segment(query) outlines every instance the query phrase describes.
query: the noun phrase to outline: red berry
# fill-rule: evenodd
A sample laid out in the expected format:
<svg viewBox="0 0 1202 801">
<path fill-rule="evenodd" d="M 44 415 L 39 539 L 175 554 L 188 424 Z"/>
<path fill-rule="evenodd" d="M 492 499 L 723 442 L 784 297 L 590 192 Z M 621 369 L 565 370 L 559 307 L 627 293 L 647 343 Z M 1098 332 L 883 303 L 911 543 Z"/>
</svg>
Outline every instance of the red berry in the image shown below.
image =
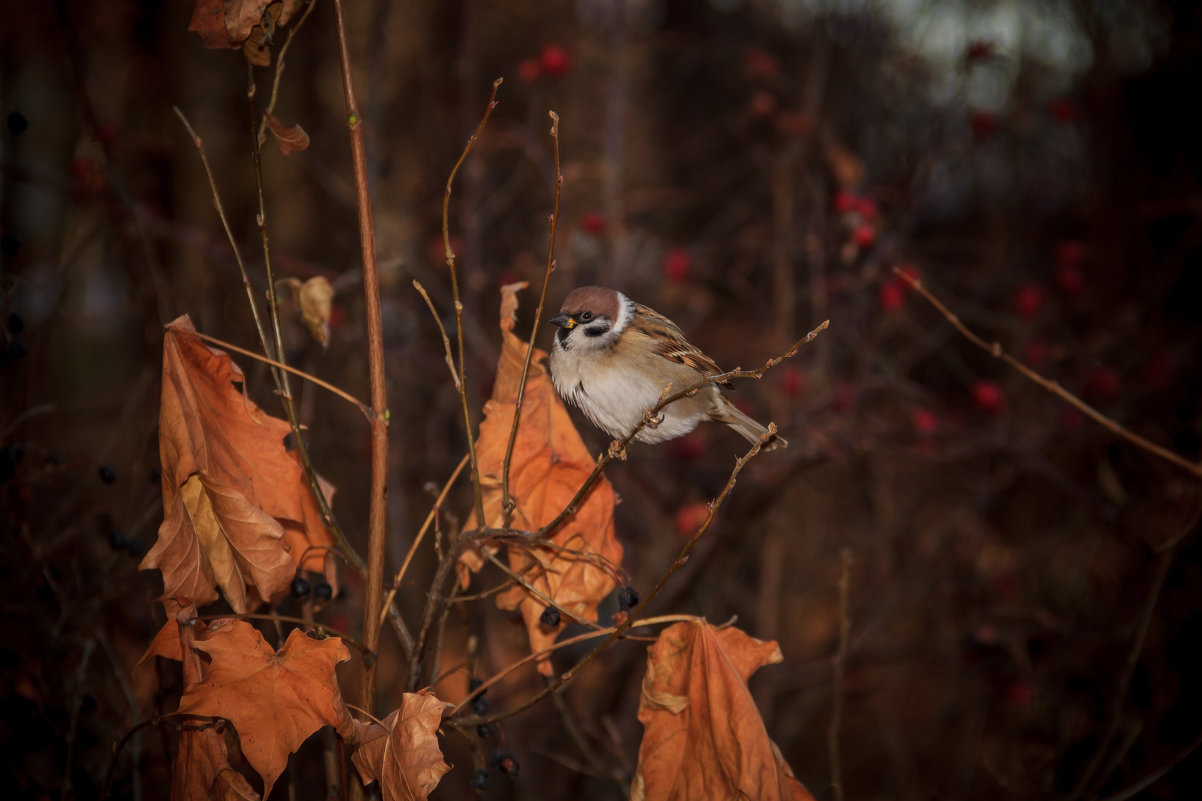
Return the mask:
<svg viewBox="0 0 1202 801">
<path fill-rule="evenodd" d="M 748 50 L 746 58 L 746 70 L 749 76 L 764 78 L 776 77 L 780 72 L 780 63 L 776 56 L 760 48 L 753 47 Z"/>
<path fill-rule="evenodd" d="M 1060 266 L 1056 270 L 1054 278 L 1057 286 L 1062 293 L 1070 297 L 1078 296 L 1084 291 L 1086 284 L 1085 274 L 1079 267 L 1065 264 Z"/>
<path fill-rule="evenodd" d="M 1070 267 L 1079 268 L 1085 260 L 1085 249 L 1084 244 L 1076 240 L 1063 240 L 1057 243 L 1055 250 L 1055 259 L 1058 267 Z"/>
<path fill-rule="evenodd" d="M 671 283 L 681 283 L 688 279 L 692 266 L 692 258 L 690 253 L 686 248 L 677 246 L 670 249 L 665 259 L 664 268 L 665 275 Z"/>
<path fill-rule="evenodd" d="M 973 113 L 970 122 L 972 132 L 977 138 L 982 139 L 987 137 L 996 132 L 999 126 L 997 115 L 993 112 L 984 110 L 978 110 Z"/>
<path fill-rule="evenodd" d="M 804 392 L 805 386 L 805 374 L 802 369 L 791 365 L 783 370 L 782 389 L 785 395 L 790 398 L 795 398 L 799 396 Z"/>
<path fill-rule="evenodd" d="M 835 193 L 833 200 L 833 206 L 836 211 L 842 214 L 855 210 L 858 203 L 858 198 L 856 194 L 845 190 Z"/>
<path fill-rule="evenodd" d="M 1083 395 L 1093 400 L 1109 400 L 1119 396 L 1121 389 L 1121 381 L 1117 371 L 1105 366 L 1100 366 L 1092 369 L 1086 374 L 1083 384 Z"/>
<path fill-rule="evenodd" d="M 1074 124 L 1078 121 L 1079 115 L 1078 109 L 1075 103 L 1065 98 L 1061 98 L 1054 101 L 1050 107 L 1050 112 L 1054 119 L 1063 124 L 1068 125 Z"/>
<path fill-rule="evenodd" d="M 1017 288 L 1014 299 L 1014 307 L 1017 314 L 1026 319 L 1033 319 L 1037 317 L 1043 306 L 1046 299 L 1046 294 L 1042 286 L 1035 284 L 1024 284 Z"/>
<path fill-rule="evenodd" d="M 603 215 L 598 211 L 591 211 L 586 213 L 581 217 L 580 224 L 581 229 L 592 236 L 599 236 L 604 233 L 606 225 L 606 221 Z"/>
<path fill-rule="evenodd" d="M 1012 706 L 1024 708 L 1030 706 L 1034 699 L 1034 692 L 1030 685 L 1025 682 L 1019 681 L 1015 681 L 1008 687 L 1007 694 L 1007 700 Z"/>
<path fill-rule="evenodd" d="M 932 412 L 925 408 L 920 407 L 914 409 L 911 414 L 911 421 L 914 428 L 917 433 L 924 436 L 928 436 L 933 434 L 938 430 L 939 424 L 937 416 Z"/>
<path fill-rule="evenodd" d="M 985 59 L 992 55 L 993 51 L 993 43 L 982 40 L 973 40 L 968 46 L 965 53 L 966 59 L 970 61 L 977 61 Z"/>
<path fill-rule="evenodd" d="M 538 60 L 531 58 L 527 58 L 518 64 L 518 74 L 520 79 L 527 84 L 535 83 L 541 75 L 541 68 Z"/>
<path fill-rule="evenodd" d="M 869 248 L 875 243 L 877 234 L 875 227 L 867 223 L 862 223 L 855 228 L 853 232 L 853 238 L 857 246 L 861 248 Z"/>
<path fill-rule="evenodd" d="M 690 462 L 695 461 L 705 455 L 707 444 L 705 436 L 699 430 L 695 430 L 670 441 L 670 451 L 672 456 L 682 461 Z"/>
<path fill-rule="evenodd" d="M 573 67 L 573 58 L 570 52 L 558 44 L 548 44 L 543 48 L 540 58 L 540 64 L 543 73 L 552 78 L 558 78 L 563 76 Z"/>
<path fill-rule="evenodd" d="M 879 303 L 883 311 L 890 313 L 898 311 L 904 306 L 906 289 L 901 281 L 894 280 L 881 285 L 879 289 Z"/>
<path fill-rule="evenodd" d="M 1000 387 L 993 381 L 982 379 L 973 384 L 972 393 L 974 400 L 981 409 L 992 414 L 998 413 L 1003 409 L 1004 399 Z"/>
<path fill-rule="evenodd" d="M 860 195 L 855 198 L 855 210 L 865 222 L 874 222 L 879 215 L 879 210 L 875 201 L 871 198 L 866 196 Z"/>
<path fill-rule="evenodd" d="M 1024 351 L 1024 362 L 1029 366 L 1037 369 L 1041 367 L 1046 363 L 1048 356 L 1048 346 L 1041 340 L 1035 339 L 1028 343 Z"/>
<path fill-rule="evenodd" d="M 692 536 L 708 517 L 709 513 L 708 503 L 700 501 L 695 501 L 679 508 L 674 517 L 674 521 L 677 532 L 682 538 Z"/>
<path fill-rule="evenodd" d="M 762 118 L 771 116 L 776 112 L 778 105 L 776 97 L 770 92 L 766 90 L 760 90 L 753 93 L 750 102 L 750 111 L 753 116 Z"/>
</svg>

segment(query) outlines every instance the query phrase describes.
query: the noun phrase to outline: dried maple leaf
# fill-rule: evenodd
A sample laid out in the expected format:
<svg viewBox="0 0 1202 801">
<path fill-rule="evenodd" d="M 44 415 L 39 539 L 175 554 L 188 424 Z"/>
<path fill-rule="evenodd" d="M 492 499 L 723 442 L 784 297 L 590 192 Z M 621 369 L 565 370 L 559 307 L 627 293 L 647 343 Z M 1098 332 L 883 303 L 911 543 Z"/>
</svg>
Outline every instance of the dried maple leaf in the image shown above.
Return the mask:
<svg viewBox="0 0 1202 801">
<path fill-rule="evenodd" d="M 193 15 L 188 29 L 200 35 L 206 48 L 238 48 L 249 37 L 253 28 L 262 21 L 264 9 L 275 0 L 196 0 Z"/>
<path fill-rule="evenodd" d="M 315 511 L 315 502 L 297 458 L 284 447 L 284 438 L 292 432 L 289 424 L 258 409 L 239 389 L 245 377 L 228 355 L 201 342 L 185 315 L 168 325 L 164 339 L 163 383 L 160 416 L 160 446 L 164 509 L 168 511 L 157 543 L 141 564 L 144 569 L 158 567 L 164 574 L 165 596 L 202 604 L 217 599 L 214 586 L 219 584 L 236 610 L 243 611 L 256 599 L 272 600 L 287 591 L 284 559 L 291 559 L 294 567 L 305 551 L 296 554 L 297 536 L 284 537 L 279 521 L 292 521 L 307 549 L 318 546 L 301 565 L 308 569 L 320 564 L 332 537 Z M 213 516 L 224 526 L 217 537 L 211 525 Z M 205 521 L 209 528 L 197 529 L 197 521 Z"/>
<path fill-rule="evenodd" d="M 522 414 L 511 460 L 510 489 L 515 505 L 512 526 L 531 532 L 552 521 L 566 506 L 591 473 L 595 463 L 552 386 L 544 364 L 546 352 L 535 349 L 524 393 Z M 605 477 L 598 480 L 577 511 L 549 538 L 554 547 L 532 543 L 508 547 L 508 565 L 531 585 L 573 616 L 596 621 L 596 605 L 614 590 L 623 551 L 614 534 L 613 515 L 615 492 Z M 497 528 L 504 526 L 501 478 L 527 346 L 513 333 L 518 291 L 526 284 L 514 284 L 502 288 L 501 325 L 504 339 L 492 396 L 486 405 L 476 449 L 483 491 L 486 525 Z M 533 652 L 550 647 L 567 621 L 553 627 L 540 626 L 540 617 L 547 604 L 519 585 L 497 597 L 499 608 L 521 610 Z M 477 570 L 482 562 L 478 553 L 468 552 L 460 567 L 460 578 L 466 585 L 468 569 Z M 544 657 L 537 665 L 542 675 L 551 675 L 550 659 Z M 474 511 L 464 530 L 479 527 Z"/>
<path fill-rule="evenodd" d="M 760 801 L 814 801 L 793 773 L 769 737 L 745 681 L 761 666 L 783 661 L 777 643 L 757 640 L 734 628 L 717 629 L 702 620 L 678 623 L 664 630 L 649 650 L 648 667 L 643 683 L 638 716 L 645 729 L 631 795 L 632 801 L 713 798 L 748 798 Z"/>
<path fill-rule="evenodd" d="M 332 725 L 345 735 L 353 732 L 353 724 L 343 703 L 334 667 L 350 657 L 340 638 L 315 640 L 294 629 L 277 654 L 255 628 L 244 621 L 234 621 L 217 632 L 210 631 L 203 641 L 196 641 L 192 647 L 208 654 L 212 661 L 202 681 L 186 686 L 178 713 L 228 719 L 239 734 L 243 755 L 264 780 L 264 797 L 269 796 L 274 782 L 286 766 L 289 755 L 322 726 Z"/>
<path fill-rule="evenodd" d="M 383 801 L 423 801 L 452 767 L 444 761 L 437 737 L 444 711 L 454 706 L 440 700 L 431 693 L 404 693 L 400 707 L 383 720 L 383 724 L 357 725 L 360 730 L 360 742 L 353 754 L 352 759 L 364 782 L 379 780 Z"/>
</svg>

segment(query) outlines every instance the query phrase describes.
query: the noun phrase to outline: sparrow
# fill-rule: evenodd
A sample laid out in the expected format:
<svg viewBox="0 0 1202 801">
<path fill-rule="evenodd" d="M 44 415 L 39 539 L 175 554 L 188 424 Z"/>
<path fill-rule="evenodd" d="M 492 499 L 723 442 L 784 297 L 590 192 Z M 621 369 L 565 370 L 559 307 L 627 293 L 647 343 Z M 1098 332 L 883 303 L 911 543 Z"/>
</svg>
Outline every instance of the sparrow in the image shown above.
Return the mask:
<svg viewBox="0 0 1202 801">
<path fill-rule="evenodd" d="M 714 361 L 687 341 L 679 327 L 664 316 L 612 289 L 587 285 L 574 290 L 565 298 L 561 310 L 548 321 L 557 326 L 549 359 L 553 387 L 564 400 L 582 410 L 591 422 L 615 438 L 625 437 L 642 421 L 645 412 L 656 405 L 669 384 L 674 392 L 686 388 L 704 376 L 723 372 Z M 644 427 L 633 439 L 645 443 L 660 443 L 689 433 L 704 419 L 725 423 L 750 442 L 758 442 L 769 431 L 732 404 L 714 382 L 660 410 L 657 424 Z M 787 446 L 786 440 L 776 434 L 764 444 L 764 451 Z"/>
</svg>

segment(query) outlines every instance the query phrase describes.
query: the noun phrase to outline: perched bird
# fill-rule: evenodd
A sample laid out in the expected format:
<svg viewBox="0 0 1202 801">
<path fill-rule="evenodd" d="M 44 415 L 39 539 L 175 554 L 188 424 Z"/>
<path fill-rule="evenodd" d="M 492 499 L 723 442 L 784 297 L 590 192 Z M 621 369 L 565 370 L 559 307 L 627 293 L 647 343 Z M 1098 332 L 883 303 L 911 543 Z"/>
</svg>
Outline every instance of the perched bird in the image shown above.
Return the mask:
<svg viewBox="0 0 1202 801">
<path fill-rule="evenodd" d="M 714 361 L 688 342 L 679 328 L 666 317 L 612 289 L 587 285 L 573 290 L 564 301 L 562 309 L 548 321 L 558 326 L 549 358 L 552 381 L 559 395 L 582 410 L 591 422 L 615 438 L 625 437 L 640 423 L 645 412 L 656 405 L 668 384 L 674 392 L 688 387 L 706 374 L 716 375 L 722 372 Z M 681 398 L 660 411 L 658 425 L 645 427 L 633 438 L 639 442 L 658 443 L 684 435 L 705 419 L 723 422 L 751 442 L 758 442 L 768 430 L 734 406 L 716 384 L 705 385 L 691 396 Z M 774 435 L 763 447 L 768 450 L 787 446 L 786 440 Z"/>
</svg>

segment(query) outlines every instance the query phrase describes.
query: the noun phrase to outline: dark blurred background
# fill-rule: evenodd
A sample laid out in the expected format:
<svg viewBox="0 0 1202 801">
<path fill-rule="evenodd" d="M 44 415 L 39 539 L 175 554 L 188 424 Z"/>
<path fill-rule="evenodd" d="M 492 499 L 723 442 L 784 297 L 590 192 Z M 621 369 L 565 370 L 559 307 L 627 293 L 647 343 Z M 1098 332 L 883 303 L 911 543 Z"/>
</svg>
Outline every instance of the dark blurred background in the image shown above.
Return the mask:
<svg viewBox="0 0 1202 801">
<path fill-rule="evenodd" d="M 840 745 L 846 799 L 1200 798 L 1198 478 L 1130 444 L 967 342 L 892 270 L 916 275 L 973 329 L 1132 430 L 1196 463 L 1202 435 L 1198 350 L 1202 318 L 1201 12 L 1195 3 L 1118 0 L 581 0 L 566 2 L 349 3 L 349 35 L 366 135 L 383 290 L 391 420 L 389 569 L 394 571 L 466 443 L 435 324 L 410 282 L 420 279 L 449 323 L 452 319 L 440 224 L 444 182 L 501 75 L 500 105 L 456 183 L 450 223 L 462 276 L 470 390 L 477 421 L 499 353 L 498 286 L 543 276 L 554 175 L 547 110 L 560 113 L 564 192 L 551 306 L 579 283 L 609 284 L 668 315 L 723 366 L 756 366 L 829 317 L 831 329 L 784 365 L 732 392 L 756 418 L 776 420 L 792 447 L 754 460 L 696 553 L 649 611 L 702 614 L 780 643 L 785 659 L 750 680 L 770 734 L 817 799 L 833 799 L 829 738 L 843 553 L 852 554 Z M 207 49 L 189 29 L 189 2 L 11 3 L 0 17 L 0 316 L 5 324 L 0 365 L 0 709 L 5 795 L 16 798 L 94 798 L 119 737 L 178 704 L 178 665 L 133 666 L 163 620 L 157 575 L 136 570 L 161 521 L 156 430 L 162 325 L 186 312 L 201 331 L 257 350 L 245 292 L 194 147 L 171 107 L 178 104 L 202 137 L 257 295 L 265 290 L 242 53 Z M 326 276 L 338 286 L 329 348 L 322 351 L 287 308 L 289 361 L 366 399 L 368 390 L 356 211 L 331 6 L 320 0 L 290 49 L 275 115 L 311 134 L 309 150 L 285 157 L 268 141 L 262 164 L 273 265 L 278 277 Z M 467 798 L 473 770 L 501 742 L 522 761 L 521 778 L 494 776 L 484 798 L 620 798 L 627 794 L 642 730 L 635 717 L 646 648 L 629 641 L 589 667 L 564 697 L 589 751 L 566 736 L 562 714 L 549 701 L 501 725 L 491 741 L 443 740 L 454 769 L 435 795 Z M 622 498 L 617 524 L 633 586 L 645 593 L 666 569 L 724 483 L 743 442 L 713 425 L 663 447 L 637 446 L 608 472 Z M 318 469 L 339 487 L 335 508 L 353 541 L 365 548 L 369 430 L 355 408 L 307 387 L 300 402 Z M 524 632 L 485 599 L 451 616 L 441 665 L 460 664 L 471 635 L 487 676 L 524 654 Z M 111 798 L 163 798 L 177 736 L 170 722 L 135 733 L 114 763 Z M 320 744 L 303 748 L 274 797 L 309 798 L 320 783 Z M 363 582 L 350 573 L 319 619 L 358 632 Z M 406 668 L 387 629 L 376 712 L 395 708 Z M 434 556 L 426 549 L 399 598 L 415 620 Z M 264 369 L 239 357 L 256 401 L 280 414 Z M 495 710 L 509 707 L 538 686 L 527 674 L 489 693 Z M 470 504 L 461 484 L 441 523 L 453 532 Z M 452 698 L 467 684 L 461 671 L 438 688 Z M 599 451 L 607 440 L 581 420 L 584 439 Z M 260 109 L 273 73 L 258 69 Z M 525 293 L 523 328 L 538 295 Z"/>
</svg>

